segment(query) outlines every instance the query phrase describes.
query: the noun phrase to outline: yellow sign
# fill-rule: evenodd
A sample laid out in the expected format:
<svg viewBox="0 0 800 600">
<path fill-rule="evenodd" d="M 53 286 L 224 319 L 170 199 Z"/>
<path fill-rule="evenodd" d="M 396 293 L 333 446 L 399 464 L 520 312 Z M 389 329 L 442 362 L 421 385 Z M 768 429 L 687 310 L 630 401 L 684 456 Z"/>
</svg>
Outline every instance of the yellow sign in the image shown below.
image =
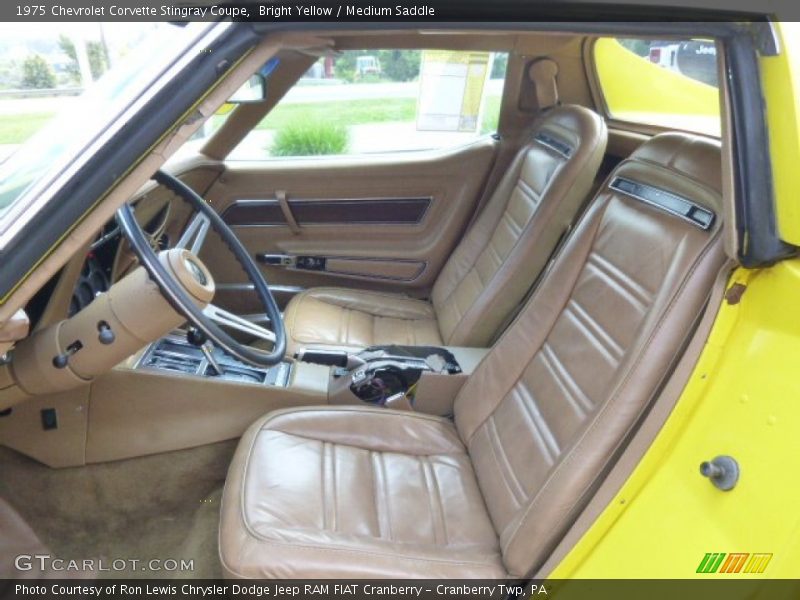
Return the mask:
<svg viewBox="0 0 800 600">
<path fill-rule="evenodd" d="M 421 131 L 433 131 L 476 132 L 480 129 L 483 104 L 484 91 L 490 72 L 491 52 L 480 52 L 436 50 L 427 50 L 423 52 L 420 74 L 420 90 L 417 115 L 417 129 Z"/>
</svg>

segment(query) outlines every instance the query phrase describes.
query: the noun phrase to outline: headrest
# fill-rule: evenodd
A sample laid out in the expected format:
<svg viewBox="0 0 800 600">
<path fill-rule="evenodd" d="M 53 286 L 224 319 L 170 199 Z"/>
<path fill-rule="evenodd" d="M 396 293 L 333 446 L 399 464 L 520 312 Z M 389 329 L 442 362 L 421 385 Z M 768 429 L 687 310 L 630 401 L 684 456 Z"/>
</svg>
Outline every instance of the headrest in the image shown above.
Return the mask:
<svg viewBox="0 0 800 600">
<path fill-rule="evenodd" d="M 696 180 L 721 193 L 722 187 L 722 179 L 721 146 L 720 141 L 686 133 L 665 133 L 653 137 L 638 148 L 630 157 L 634 160 L 640 160 L 657 164 Z"/>
<path fill-rule="evenodd" d="M 608 180 L 608 187 L 616 192 L 633 197 L 678 215 L 704 229 L 709 229 L 718 221 L 721 214 L 722 188 L 722 174 L 721 149 L 719 141 L 685 133 L 666 133 L 655 136 L 643 144 L 626 160 L 617 167 Z"/>
<path fill-rule="evenodd" d="M 558 105 L 559 99 L 557 84 L 558 66 L 556 62 L 548 58 L 541 58 L 533 61 L 528 68 L 528 75 L 533 84 L 537 102 L 537 107 L 542 110 Z"/>
</svg>

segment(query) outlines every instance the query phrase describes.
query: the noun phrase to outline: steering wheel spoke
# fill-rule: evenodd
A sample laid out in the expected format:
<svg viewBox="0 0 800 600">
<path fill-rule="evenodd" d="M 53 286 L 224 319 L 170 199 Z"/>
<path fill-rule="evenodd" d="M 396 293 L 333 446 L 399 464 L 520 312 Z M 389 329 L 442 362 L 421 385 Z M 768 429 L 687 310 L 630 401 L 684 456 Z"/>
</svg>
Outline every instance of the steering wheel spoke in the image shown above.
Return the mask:
<svg viewBox="0 0 800 600">
<path fill-rule="evenodd" d="M 197 212 L 189 223 L 178 241 L 175 245 L 176 248 L 183 249 L 187 249 L 196 255 L 199 253 L 204 243 L 211 224 L 209 218 L 201 212 Z"/>
<path fill-rule="evenodd" d="M 203 313 L 220 326 L 247 334 L 264 341 L 274 344 L 276 340 L 275 333 L 244 318 L 223 309 L 213 304 L 209 304 L 203 309 Z"/>
</svg>

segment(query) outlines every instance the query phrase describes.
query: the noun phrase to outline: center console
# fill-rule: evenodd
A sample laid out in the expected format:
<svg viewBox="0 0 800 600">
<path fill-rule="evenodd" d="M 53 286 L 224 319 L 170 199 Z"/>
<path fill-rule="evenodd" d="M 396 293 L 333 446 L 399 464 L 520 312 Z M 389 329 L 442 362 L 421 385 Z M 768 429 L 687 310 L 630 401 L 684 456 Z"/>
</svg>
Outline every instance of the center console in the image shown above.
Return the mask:
<svg viewBox="0 0 800 600">
<path fill-rule="evenodd" d="M 355 355 L 348 356 L 348 366 L 332 367 L 327 399 L 332 404 L 355 404 L 362 403 L 404 410 L 413 410 L 432 414 L 445 415 L 452 414 L 453 401 L 464 382 L 485 353 L 487 349 L 469 348 L 451 348 L 416 346 L 373 346 Z"/>
<path fill-rule="evenodd" d="M 136 371 L 159 372 L 163 375 L 179 374 L 192 376 L 198 383 L 219 384 L 230 383 L 269 388 L 269 398 L 277 402 L 290 404 L 294 401 L 316 404 L 361 404 L 442 415 L 452 415 L 453 402 L 464 382 L 488 350 L 480 348 L 438 347 L 428 346 L 374 346 L 357 353 L 341 351 L 312 351 L 297 355 L 293 362 L 286 360 L 270 368 L 253 367 L 210 345 L 198 346 L 187 341 L 186 335 L 177 331 L 149 345 L 131 366 Z M 228 399 L 248 393 L 238 386 L 228 390 Z"/>
<path fill-rule="evenodd" d="M 205 377 L 226 381 L 284 387 L 288 384 L 292 364 L 284 361 L 269 368 L 257 368 L 242 362 L 216 347 L 204 349 L 190 343 L 181 335 L 170 335 L 152 344 L 144 353 L 136 364 L 135 368 L 155 369 L 172 373 L 180 373 Z M 218 366 L 222 373 L 216 370 Z"/>
</svg>

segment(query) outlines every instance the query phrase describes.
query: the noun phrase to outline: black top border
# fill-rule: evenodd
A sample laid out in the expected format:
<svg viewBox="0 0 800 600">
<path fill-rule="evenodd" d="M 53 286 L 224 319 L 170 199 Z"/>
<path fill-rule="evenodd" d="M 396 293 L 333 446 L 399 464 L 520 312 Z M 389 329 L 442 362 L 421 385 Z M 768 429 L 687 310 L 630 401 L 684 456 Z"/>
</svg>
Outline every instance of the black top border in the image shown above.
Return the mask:
<svg viewBox="0 0 800 600">
<path fill-rule="evenodd" d="M 0 2 L 0 20 L 26 22 L 65 21 L 210 21 L 224 19 L 254 22 L 307 22 L 364 23 L 399 20 L 415 22 L 442 21 L 476 22 L 541 21 L 577 22 L 630 21 L 636 22 L 761 21 L 771 18 L 800 21 L 800 4 L 790 0 L 773 0 L 768 6 L 756 0 L 626 0 L 619 2 L 599 0 L 373 0 L 368 2 L 351 0 L 237 0 L 231 1 L 189 0 L 34 0 L 28 5 L 19 0 Z"/>
</svg>

